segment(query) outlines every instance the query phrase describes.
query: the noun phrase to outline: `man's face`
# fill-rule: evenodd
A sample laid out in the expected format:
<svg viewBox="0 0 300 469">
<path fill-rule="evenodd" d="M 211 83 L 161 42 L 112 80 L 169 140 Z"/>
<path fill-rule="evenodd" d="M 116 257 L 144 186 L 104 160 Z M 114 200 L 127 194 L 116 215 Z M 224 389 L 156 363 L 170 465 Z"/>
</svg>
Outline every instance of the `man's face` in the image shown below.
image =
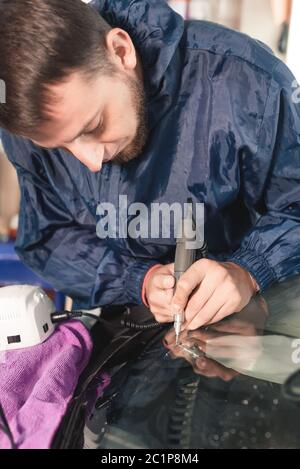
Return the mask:
<svg viewBox="0 0 300 469">
<path fill-rule="evenodd" d="M 106 76 L 100 73 L 90 82 L 82 73 L 73 73 L 68 80 L 58 85 L 49 87 L 53 99 L 49 99 L 47 110 L 51 117 L 51 121 L 39 129 L 37 134 L 32 138 L 39 146 L 47 148 L 63 148 L 70 152 L 93 172 L 100 171 L 103 163 L 110 161 L 121 163 L 127 162 L 138 156 L 146 144 L 147 136 L 145 101 L 143 85 L 141 79 L 116 70 L 116 75 Z"/>
</svg>

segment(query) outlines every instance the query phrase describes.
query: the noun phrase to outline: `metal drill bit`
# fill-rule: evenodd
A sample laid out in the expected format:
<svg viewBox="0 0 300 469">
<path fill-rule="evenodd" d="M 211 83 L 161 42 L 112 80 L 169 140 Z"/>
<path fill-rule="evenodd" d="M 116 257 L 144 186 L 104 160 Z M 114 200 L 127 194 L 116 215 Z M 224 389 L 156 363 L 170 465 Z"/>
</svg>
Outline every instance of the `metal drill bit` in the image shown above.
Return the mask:
<svg viewBox="0 0 300 469">
<path fill-rule="evenodd" d="M 176 337 L 176 345 L 180 344 L 179 343 L 179 337 L 181 329 L 181 328 L 183 321 L 183 314 L 181 311 L 180 313 L 176 313 L 174 316 L 174 325 Z"/>
</svg>

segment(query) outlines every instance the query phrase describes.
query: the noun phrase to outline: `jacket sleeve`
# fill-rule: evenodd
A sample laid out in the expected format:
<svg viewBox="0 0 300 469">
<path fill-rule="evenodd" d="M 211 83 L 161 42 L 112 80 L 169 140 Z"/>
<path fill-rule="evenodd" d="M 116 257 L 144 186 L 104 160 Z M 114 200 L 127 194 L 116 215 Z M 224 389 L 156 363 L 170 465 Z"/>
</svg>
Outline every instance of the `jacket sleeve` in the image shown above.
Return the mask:
<svg viewBox="0 0 300 469">
<path fill-rule="evenodd" d="M 96 232 L 96 224 L 79 223 L 72 215 L 57 191 L 49 182 L 37 155 L 32 150 L 27 141 L 3 132 L 2 140 L 5 151 L 11 161 L 17 169 L 21 194 L 20 216 L 16 250 L 19 256 L 30 268 L 56 288 L 74 299 L 78 308 L 90 309 L 95 307 L 113 304 L 142 304 L 142 283 L 147 270 L 157 262 L 151 260 L 124 256 L 118 252 L 112 250 L 105 240 L 98 238 Z M 34 161 L 34 172 L 31 165 L 27 161 Z M 20 161 L 25 162 L 21 166 Z"/>
<path fill-rule="evenodd" d="M 300 273 L 300 95 L 299 88 L 293 76 L 284 64 L 280 63 L 274 70 L 270 84 L 256 154 L 247 156 L 241 166 L 241 180 L 243 181 L 244 199 L 250 210 L 255 208 L 257 217 L 254 225 L 244 238 L 238 250 L 226 258 L 241 265 L 251 273 L 259 285 L 262 291 L 272 284 Z M 259 186 L 263 187 L 262 193 L 258 193 Z"/>
</svg>

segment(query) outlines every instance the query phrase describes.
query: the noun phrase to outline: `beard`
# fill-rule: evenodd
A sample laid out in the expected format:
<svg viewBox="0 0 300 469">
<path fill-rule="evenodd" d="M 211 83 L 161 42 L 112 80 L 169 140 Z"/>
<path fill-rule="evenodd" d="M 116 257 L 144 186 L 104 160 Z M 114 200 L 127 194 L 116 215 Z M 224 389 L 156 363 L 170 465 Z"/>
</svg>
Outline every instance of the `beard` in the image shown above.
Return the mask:
<svg viewBox="0 0 300 469">
<path fill-rule="evenodd" d="M 114 163 L 121 164 L 127 163 L 139 157 L 146 145 L 149 134 L 146 107 L 146 97 L 142 82 L 140 80 L 130 77 L 122 78 L 122 79 L 128 87 L 131 95 L 134 111 L 137 117 L 138 124 L 136 134 L 134 138 L 130 144 L 118 154 L 117 154 L 113 160 Z"/>
</svg>

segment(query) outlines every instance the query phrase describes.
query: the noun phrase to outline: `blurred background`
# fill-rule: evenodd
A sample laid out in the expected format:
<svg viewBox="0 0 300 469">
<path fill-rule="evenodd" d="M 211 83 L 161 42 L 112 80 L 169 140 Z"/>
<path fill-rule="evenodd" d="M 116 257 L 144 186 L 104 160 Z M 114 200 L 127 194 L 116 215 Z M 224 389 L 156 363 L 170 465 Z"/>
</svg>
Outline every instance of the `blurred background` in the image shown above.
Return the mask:
<svg viewBox="0 0 300 469">
<path fill-rule="evenodd" d="M 297 50 L 300 38 L 300 0 L 169 0 L 169 4 L 186 19 L 201 19 L 215 22 L 240 31 L 260 40 L 269 46 L 281 59 L 285 61 L 292 70 L 300 83 L 300 55 Z"/>
<path fill-rule="evenodd" d="M 300 54 L 297 47 L 300 42 L 300 0 L 170 0 L 169 4 L 186 19 L 196 19 L 212 21 L 243 32 L 266 43 L 280 58 L 286 62 L 300 83 Z M 25 277 L 28 273 L 22 264 L 18 262 L 13 247 L 17 231 L 19 199 L 19 190 L 15 171 L 6 158 L 3 151 L 0 139 L 0 286 L 3 282 L 14 283 L 14 278 L 16 283 L 33 282 L 31 277 Z"/>
</svg>

